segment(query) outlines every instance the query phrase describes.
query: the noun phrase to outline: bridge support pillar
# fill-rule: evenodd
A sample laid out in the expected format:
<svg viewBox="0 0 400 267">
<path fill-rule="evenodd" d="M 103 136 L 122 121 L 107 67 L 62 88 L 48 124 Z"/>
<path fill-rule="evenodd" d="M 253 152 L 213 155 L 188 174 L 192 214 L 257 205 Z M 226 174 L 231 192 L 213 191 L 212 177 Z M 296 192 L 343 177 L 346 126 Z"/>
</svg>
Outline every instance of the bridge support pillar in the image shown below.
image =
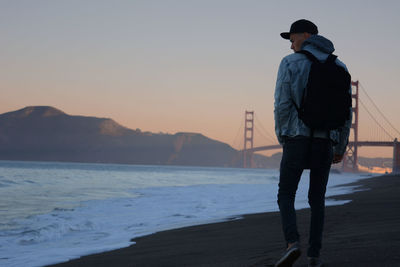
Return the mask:
<svg viewBox="0 0 400 267">
<path fill-rule="evenodd" d="M 394 140 L 393 153 L 393 160 L 392 173 L 397 174 L 399 174 L 400 172 L 400 144 L 397 139 Z"/>
<path fill-rule="evenodd" d="M 344 158 L 343 156 L 342 170 L 346 172 L 357 172 L 358 170 L 358 162 L 356 161 L 357 159 L 357 147 L 353 146 L 354 145 L 349 145 L 346 152 L 345 153 Z"/>
<path fill-rule="evenodd" d="M 351 127 L 352 130 L 353 128 L 353 135 L 354 141 L 352 146 L 349 145 L 347 150 L 344 156 L 343 163 L 342 167 L 343 171 L 350 171 L 357 172 L 358 170 L 358 129 L 359 117 L 358 119 L 359 111 L 359 82 L 357 81 L 353 82 L 352 80 L 351 85 L 353 90 L 353 85 L 355 88 L 355 93 L 352 92 L 352 97 L 355 101 L 353 103 L 352 107 L 353 117 L 353 121 Z"/>
<path fill-rule="evenodd" d="M 248 149 L 253 149 L 254 129 L 254 111 L 245 111 L 245 120 L 244 135 L 244 139 L 243 160 L 243 167 L 246 168 L 252 167 L 252 161 L 253 151 L 248 151 Z"/>
</svg>

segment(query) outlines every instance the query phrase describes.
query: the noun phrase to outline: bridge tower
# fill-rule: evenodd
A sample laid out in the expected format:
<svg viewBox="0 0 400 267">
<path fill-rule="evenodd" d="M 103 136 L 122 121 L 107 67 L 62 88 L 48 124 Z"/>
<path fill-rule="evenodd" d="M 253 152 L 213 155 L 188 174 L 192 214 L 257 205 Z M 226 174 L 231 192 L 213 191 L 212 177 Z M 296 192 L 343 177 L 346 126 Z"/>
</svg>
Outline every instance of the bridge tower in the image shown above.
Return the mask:
<svg viewBox="0 0 400 267">
<path fill-rule="evenodd" d="M 396 138 L 394 141 L 393 152 L 394 150 L 393 156 L 393 160 L 392 173 L 396 173 L 396 174 L 400 173 L 400 144 Z"/>
<path fill-rule="evenodd" d="M 254 133 L 254 111 L 245 111 L 245 118 L 244 135 L 244 139 L 243 160 L 243 167 L 246 168 L 252 167 L 252 160 L 253 152 L 251 151 L 247 151 L 247 149 L 252 149 L 253 147 Z"/>
<path fill-rule="evenodd" d="M 351 81 L 352 90 L 353 92 L 353 87 L 355 87 L 355 93 L 352 92 L 352 99 L 356 99 L 355 100 L 352 107 L 353 117 L 354 124 L 352 121 L 351 128 L 353 131 L 354 142 L 350 143 L 344 156 L 343 161 L 342 169 L 345 171 L 354 171 L 354 172 L 358 171 L 358 134 L 359 116 L 358 118 L 359 112 L 359 81 L 354 81 L 356 82 Z"/>
</svg>

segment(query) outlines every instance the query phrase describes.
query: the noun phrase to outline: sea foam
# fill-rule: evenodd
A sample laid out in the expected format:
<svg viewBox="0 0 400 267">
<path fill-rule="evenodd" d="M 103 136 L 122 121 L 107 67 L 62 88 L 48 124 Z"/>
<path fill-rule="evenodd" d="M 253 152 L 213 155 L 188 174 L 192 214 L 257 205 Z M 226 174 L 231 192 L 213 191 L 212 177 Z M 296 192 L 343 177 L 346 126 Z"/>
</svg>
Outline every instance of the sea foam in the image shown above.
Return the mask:
<svg viewBox="0 0 400 267">
<path fill-rule="evenodd" d="M 5 177 L 4 180 L 16 182 L 11 188 L 18 185 L 26 190 L 33 189 L 42 194 L 50 188 L 65 196 L 60 199 L 53 194 L 43 197 L 45 201 L 54 202 L 53 206 L 49 205 L 39 213 L 35 210 L 27 211 L 27 216 L 15 216 L 8 221 L 2 221 L 3 226 L 0 232 L 0 266 L 39 266 L 66 261 L 86 255 L 129 246 L 132 238 L 151 234 L 163 230 L 240 218 L 244 214 L 277 211 L 276 199 L 278 178 L 278 170 L 250 170 L 236 169 L 146 166 L 130 167 L 122 171 L 116 166 L 99 165 L 100 171 L 92 166 L 75 168 L 70 165 L 65 166 L 61 164 L 56 172 L 50 172 L 58 178 L 61 172 L 64 179 L 49 178 L 48 167 L 36 168 L 35 175 L 41 175 L 42 179 L 33 179 L 29 168 L 19 169 L 21 180 Z M 352 174 L 330 174 L 327 196 L 346 194 L 358 189 L 354 187 L 337 185 L 353 182 L 366 177 Z M 296 198 L 296 209 L 307 208 L 308 172 L 304 172 Z M 326 205 L 338 205 L 349 202 L 345 200 L 337 201 L 329 198 Z M 61 188 L 68 188 L 73 191 L 64 192 Z M 71 188 L 70 179 L 77 183 Z M 33 183 L 19 182 L 28 180 Z M 84 192 L 84 197 L 80 196 L 80 192 Z M 79 201 L 71 201 L 76 197 Z M 110 177 L 114 178 L 110 184 Z"/>
</svg>

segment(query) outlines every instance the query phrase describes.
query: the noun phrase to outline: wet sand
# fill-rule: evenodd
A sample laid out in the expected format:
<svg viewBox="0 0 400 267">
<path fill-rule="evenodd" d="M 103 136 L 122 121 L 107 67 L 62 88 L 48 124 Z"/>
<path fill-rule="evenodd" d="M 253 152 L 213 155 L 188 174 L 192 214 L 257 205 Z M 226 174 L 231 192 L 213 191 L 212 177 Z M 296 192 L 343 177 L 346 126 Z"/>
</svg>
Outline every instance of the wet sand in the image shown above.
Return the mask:
<svg viewBox="0 0 400 267">
<path fill-rule="evenodd" d="M 86 256 L 65 263 L 54 265 L 58 267 L 81 266 L 89 267 L 114 266 L 215 266 L 273 266 L 283 251 L 284 244 L 279 212 L 246 215 L 243 219 L 211 224 L 189 227 L 161 232 L 144 237 L 133 239 L 137 243 L 129 247 L 108 252 Z M 383 176 L 363 180 L 354 184 L 365 190 L 346 195 L 332 197 L 336 199 L 352 199 L 350 203 L 344 205 L 327 207 L 323 245 L 321 256 L 326 266 L 355 267 L 359 266 L 366 267 L 400 267 L 400 176 Z M 299 229 L 301 236 L 303 254 L 299 260 L 294 266 L 307 266 L 306 253 L 310 212 L 308 208 L 297 211 Z"/>
</svg>

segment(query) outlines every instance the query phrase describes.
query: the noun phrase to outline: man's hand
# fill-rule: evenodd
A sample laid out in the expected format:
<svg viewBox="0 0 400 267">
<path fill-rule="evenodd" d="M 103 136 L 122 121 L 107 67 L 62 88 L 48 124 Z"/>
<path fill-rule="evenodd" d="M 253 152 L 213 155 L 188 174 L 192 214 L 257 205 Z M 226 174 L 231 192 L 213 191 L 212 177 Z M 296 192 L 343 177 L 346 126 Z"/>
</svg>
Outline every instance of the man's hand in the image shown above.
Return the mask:
<svg viewBox="0 0 400 267">
<path fill-rule="evenodd" d="M 341 162 L 343 158 L 343 155 L 338 154 L 334 154 L 333 159 L 333 164 L 336 164 Z"/>
</svg>

